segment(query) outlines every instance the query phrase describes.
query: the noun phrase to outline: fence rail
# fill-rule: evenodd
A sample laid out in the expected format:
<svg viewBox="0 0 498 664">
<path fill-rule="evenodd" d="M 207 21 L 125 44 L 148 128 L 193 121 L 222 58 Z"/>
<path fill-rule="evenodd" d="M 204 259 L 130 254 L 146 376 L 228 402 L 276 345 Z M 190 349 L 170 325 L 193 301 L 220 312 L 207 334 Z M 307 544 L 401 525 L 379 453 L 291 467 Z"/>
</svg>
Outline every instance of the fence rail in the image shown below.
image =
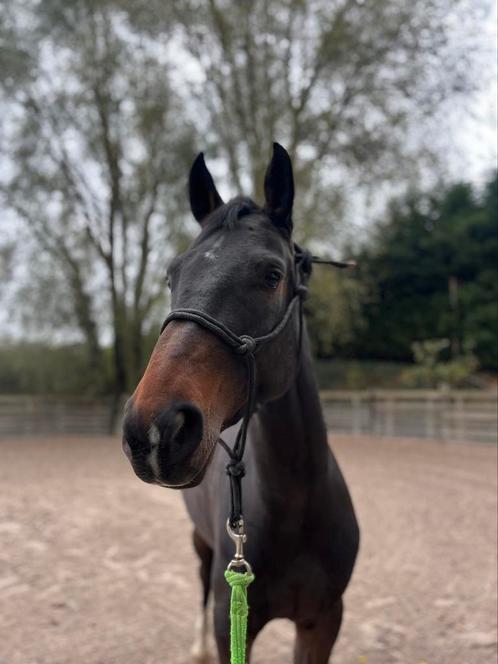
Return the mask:
<svg viewBox="0 0 498 664">
<path fill-rule="evenodd" d="M 98 399 L 27 396 L 12 396 L 0 395 L 0 436 L 23 436 L 64 434 L 99 435 L 112 433 L 112 420 L 113 406 L 110 400 Z"/>
<path fill-rule="evenodd" d="M 326 422 L 330 431 L 357 435 L 370 434 L 381 436 L 424 438 L 461 441 L 496 442 L 498 433 L 497 396 L 496 392 L 460 391 L 413 390 L 399 391 L 377 390 L 375 391 L 323 391 L 321 395 Z"/>
<path fill-rule="evenodd" d="M 330 431 L 346 434 L 441 439 L 451 441 L 464 440 L 482 442 L 497 442 L 497 394 L 493 392 L 467 391 L 435 391 L 417 390 L 395 391 L 380 390 L 372 391 L 334 391 L 321 392 L 326 423 Z M 100 435 L 111 433 L 112 405 L 109 400 L 95 399 L 0 395 L 0 436 L 25 436 L 63 434 Z M 119 429 L 120 423 L 119 416 L 116 423 Z"/>
</svg>

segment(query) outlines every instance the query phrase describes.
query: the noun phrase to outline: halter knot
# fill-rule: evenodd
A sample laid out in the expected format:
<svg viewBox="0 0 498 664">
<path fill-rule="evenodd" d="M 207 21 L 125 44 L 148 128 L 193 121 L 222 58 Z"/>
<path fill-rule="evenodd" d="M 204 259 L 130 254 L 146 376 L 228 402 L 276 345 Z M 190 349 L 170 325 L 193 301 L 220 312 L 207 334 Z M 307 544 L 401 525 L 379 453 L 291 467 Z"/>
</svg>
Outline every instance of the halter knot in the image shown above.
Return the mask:
<svg viewBox="0 0 498 664">
<path fill-rule="evenodd" d="M 255 339 L 248 335 L 241 335 L 239 338 L 242 343 L 236 348 L 236 352 L 243 355 L 249 353 L 253 353 L 256 347 L 256 343 Z"/>
<path fill-rule="evenodd" d="M 226 471 L 228 475 L 237 478 L 241 478 L 245 476 L 245 465 L 243 461 L 230 461 L 226 467 Z"/>
</svg>

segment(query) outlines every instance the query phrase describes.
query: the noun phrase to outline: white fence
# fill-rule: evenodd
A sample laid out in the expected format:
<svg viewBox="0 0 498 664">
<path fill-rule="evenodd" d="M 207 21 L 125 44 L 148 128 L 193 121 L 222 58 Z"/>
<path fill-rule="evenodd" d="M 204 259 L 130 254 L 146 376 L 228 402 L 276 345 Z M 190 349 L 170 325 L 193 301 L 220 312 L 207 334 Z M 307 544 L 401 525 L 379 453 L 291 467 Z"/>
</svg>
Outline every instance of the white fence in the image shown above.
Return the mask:
<svg viewBox="0 0 498 664">
<path fill-rule="evenodd" d="M 464 440 L 482 442 L 497 442 L 497 394 L 492 392 L 470 391 L 427 391 L 423 390 L 403 391 L 334 391 L 321 392 L 326 422 L 330 431 L 346 434 L 425 438 L 453 441 Z M 24 436 L 64 434 L 97 435 L 109 434 L 111 430 L 112 406 L 109 400 L 95 399 L 0 395 L 0 436 Z M 116 429 L 120 427 L 120 410 L 118 414 Z"/>
<path fill-rule="evenodd" d="M 371 434 L 379 436 L 425 438 L 455 441 L 497 442 L 498 419 L 497 414 L 497 392 L 464 391 L 400 390 L 396 391 L 378 390 L 376 391 L 323 391 L 321 395 L 327 425 L 330 431 L 356 435 Z"/>
<path fill-rule="evenodd" d="M 110 400 L 102 399 L 47 397 L 17 395 L 13 396 L 0 395 L 0 436 L 23 436 L 69 434 L 96 435 L 111 434 L 112 420 L 112 405 Z M 120 416 L 117 421 L 120 425 Z"/>
</svg>

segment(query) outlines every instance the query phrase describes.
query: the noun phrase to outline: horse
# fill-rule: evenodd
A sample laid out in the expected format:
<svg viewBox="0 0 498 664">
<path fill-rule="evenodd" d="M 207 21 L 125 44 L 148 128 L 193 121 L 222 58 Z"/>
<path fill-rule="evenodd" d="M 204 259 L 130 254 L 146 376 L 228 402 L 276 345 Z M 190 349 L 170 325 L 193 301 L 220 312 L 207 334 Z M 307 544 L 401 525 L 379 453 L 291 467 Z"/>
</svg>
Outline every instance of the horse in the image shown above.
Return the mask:
<svg viewBox="0 0 498 664">
<path fill-rule="evenodd" d="M 197 661 L 207 661 L 206 628 L 208 597 L 213 594 L 213 625 L 220 664 L 230 663 L 229 588 L 223 574 L 233 554 L 233 544 L 225 530 L 231 490 L 226 475 L 226 449 L 233 449 L 241 423 L 247 425 L 243 506 L 247 558 L 256 576 L 248 591 L 247 659 L 258 632 L 273 618 L 286 618 L 295 623 L 294 664 L 323 664 L 328 662 L 342 622 L 344 592 L 351 577 L 359 545 L 359 530 L 350 494 L 337 461 L 330 448 L 313 370 L 309 339 L 300 304 L 311 275 L 311 257 L 293 242 L 294 181 L 291 160 L 285 149 L 275 142 L 264 180 L 265 203 L 262 207 L 243 195 L 223 203 L 201 153 L 194 162 L 189 177 L 190 207 L 202 230 L 186 252 L 174 258 L 167 271 L 173 312 L 197 312 L 198 316 L 168 317 L 141 380 L 126 405 L 123 427 L 123 448 L 137 476 L 143 481 L 181 490 L 193 527 L 193 544 L 200 561 L 202 598 L 197 637 L 193 650 Z M 268 341 L 253 351 L 254 369 L 252 386 L 243 355 L 227 344 L 219 328 L 231 333 L 243 345 L 262 337 Z M 250 387 L 253 391 L 254 409 L 246 416 Z"/>
</svg>

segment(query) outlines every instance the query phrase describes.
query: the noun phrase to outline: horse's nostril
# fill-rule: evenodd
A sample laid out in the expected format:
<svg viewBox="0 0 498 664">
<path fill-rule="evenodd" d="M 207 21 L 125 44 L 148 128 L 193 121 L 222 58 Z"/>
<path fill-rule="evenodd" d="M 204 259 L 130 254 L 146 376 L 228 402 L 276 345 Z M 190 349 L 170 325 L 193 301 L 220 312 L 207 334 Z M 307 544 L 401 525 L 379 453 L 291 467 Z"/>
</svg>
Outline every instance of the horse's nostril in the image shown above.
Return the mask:
<svg viewBox="0 0 498 664">
<path fill-rule="evenodd" d="M 169 461 L 173 463 L 180 461 L 190 455 L 202 440 L 203 430 L 203 420 L 201 411 L 194 404 L 183 403 L 170 408 L 159 420 L 158 425 L 161 431 L 161 444 L 167 450 Z"/>
</svg>

